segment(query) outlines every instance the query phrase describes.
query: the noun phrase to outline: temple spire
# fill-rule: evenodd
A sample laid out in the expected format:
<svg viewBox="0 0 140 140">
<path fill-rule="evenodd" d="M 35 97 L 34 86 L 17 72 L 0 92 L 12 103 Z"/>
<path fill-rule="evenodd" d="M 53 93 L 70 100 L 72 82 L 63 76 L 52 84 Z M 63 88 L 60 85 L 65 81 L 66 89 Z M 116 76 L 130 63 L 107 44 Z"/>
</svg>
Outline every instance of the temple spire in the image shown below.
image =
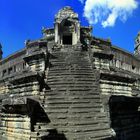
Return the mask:
<svg viewBox="0 0 140 140">
<path fill-rule="evenodd" d="M 135 40 L 135 46 L 134 53 L 136 56 L 140 56 L 140 32 L 139 32 Z"/>
<path fill-rule="evenodd" d="M 76 45 L 80 40 L 80 22 L 78 16 L 78 14 L 74 12 L 72 8 L 68 6 L 65 7 L 60 10 L 59 11 L 55 16 L 55 22 L 54 26 L 55 30 L 55 43 L 59 45 Z"/>
</svg>

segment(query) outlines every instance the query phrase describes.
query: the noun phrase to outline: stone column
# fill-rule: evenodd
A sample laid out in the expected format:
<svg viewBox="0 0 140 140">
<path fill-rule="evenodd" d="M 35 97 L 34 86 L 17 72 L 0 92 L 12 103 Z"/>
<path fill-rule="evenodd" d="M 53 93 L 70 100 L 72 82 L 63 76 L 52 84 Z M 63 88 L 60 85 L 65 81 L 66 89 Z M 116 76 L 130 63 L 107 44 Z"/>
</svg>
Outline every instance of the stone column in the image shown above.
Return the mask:
<svg viewBox="0 0 140 140">
<path fill-rule="evenodd" d="M 73 40 L 73 45 L 77 44 L 79 42 L 80 36 L 80 24 L 78 23 L 76 23 L 74 28 L 75 28 L 74 32 L 72 33 L 73 37 L 72 36 Z"/>
<path fill-rule="evenodd" d="M 75 43 L 75 32 L 72 32 L 72 45 L 76 44 Z"/>
<path fill-rule="evenodd" d="M 80 41 L 80 23 L 78 21 L 77 26 L 77 41 Z"/>
<path fill-rule="evenodd" d="M 55 43 L 58 43 L 58 23 L 55 23 Z"/>
</svg>

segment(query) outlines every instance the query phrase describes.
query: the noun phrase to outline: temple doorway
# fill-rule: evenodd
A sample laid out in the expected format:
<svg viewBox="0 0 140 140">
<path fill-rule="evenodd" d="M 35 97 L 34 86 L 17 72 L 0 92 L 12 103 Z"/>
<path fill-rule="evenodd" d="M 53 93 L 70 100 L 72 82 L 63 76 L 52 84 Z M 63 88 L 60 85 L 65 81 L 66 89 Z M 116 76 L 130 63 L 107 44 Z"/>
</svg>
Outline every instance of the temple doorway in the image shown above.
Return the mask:
<svg viewBox="0 0 140 140">
<path fill-rule="evenodd" d="M 72 34 L 67 34 L 69 35 L 63 35 L 63 44 L 66 45 L 72 45 Z"/>
</svg>

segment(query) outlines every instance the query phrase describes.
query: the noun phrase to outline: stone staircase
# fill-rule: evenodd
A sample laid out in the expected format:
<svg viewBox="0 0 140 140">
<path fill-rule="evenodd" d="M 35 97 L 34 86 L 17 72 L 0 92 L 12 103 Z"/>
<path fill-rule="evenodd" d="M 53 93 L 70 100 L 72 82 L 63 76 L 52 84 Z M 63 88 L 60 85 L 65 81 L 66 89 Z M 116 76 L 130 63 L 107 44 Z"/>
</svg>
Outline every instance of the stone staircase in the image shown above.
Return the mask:
<svg viewBox="0 0 140 140">
<path fill-rule="evenodd" d="M 45 132 L 47 130 L 52 134 L 46 138 L 53 139 L 53 138 L 63 140 L 63 139 L 76 140 L 86 140 L 90 139 L 97 140 L 111 138 L 111 130 L 109 125 L 109 121 L 106 115 L 103 111 L 102 103 L 100 98 L 99 91 L 99 72 L 92 68 L 88 51 L 83 51 L 76 49 L 67 48 L 67 50 L 58 50 L 51 52 L 49 60 L 50 66 L 48 74 L 46 78 L 50 90 L 44 92 L 42 100 L 43 107 L 47 115 L 51 122 L 46 125 L 42 123 L 37 126 L 37 131 L 39 132 L 44 129 Z"/>
</svg>

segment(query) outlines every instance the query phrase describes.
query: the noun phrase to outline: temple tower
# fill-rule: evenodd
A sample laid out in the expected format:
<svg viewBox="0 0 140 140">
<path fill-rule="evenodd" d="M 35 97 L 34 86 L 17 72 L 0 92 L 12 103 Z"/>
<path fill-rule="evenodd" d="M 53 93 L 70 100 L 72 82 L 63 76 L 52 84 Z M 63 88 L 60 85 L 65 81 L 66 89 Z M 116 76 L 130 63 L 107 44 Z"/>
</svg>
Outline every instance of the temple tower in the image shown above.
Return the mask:
<svg viewBox="0 0 140 140">
<path fill-rule="evenodd" d="M 55 30 L 55 43 L 59 45 L 73 45 L 77 44 L 80 39 L 80 23 L 78 18 L 78 14 L 73 12 L 72 8 L 67 6 L 60 10 L 59 11 L 55 16 L 55 25 L 54 23 L 55 27 L 54 26 Z"/>
<path fill-rule="evenodd" d="M 135 46 L 134 53 L 136 56 L 140 56 L 140 32 L 139 32 L 135 40 Z"/>
</svg>

